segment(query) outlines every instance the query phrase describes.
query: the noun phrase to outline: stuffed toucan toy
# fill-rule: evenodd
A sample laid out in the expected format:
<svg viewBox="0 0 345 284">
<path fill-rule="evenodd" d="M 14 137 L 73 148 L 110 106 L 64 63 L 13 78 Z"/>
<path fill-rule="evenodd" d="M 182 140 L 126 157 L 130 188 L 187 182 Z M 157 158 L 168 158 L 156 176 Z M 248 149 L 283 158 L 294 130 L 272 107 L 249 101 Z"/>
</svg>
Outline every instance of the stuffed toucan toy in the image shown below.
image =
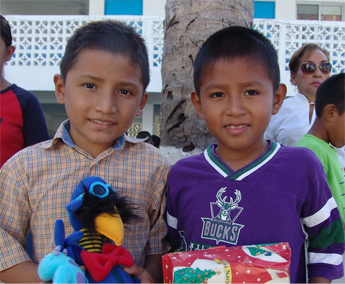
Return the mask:
<svg viewBox="0 0 345 284">
<path fill-rule="evenodd" d="M 70 222 L 75 231 L 65 239 L 64 226 L 62 219 L 56 221 L 54 230 L 55 250 L 44 258 L 39 265 L 38 271 L 39 277 L 43 280 L 48 281 L 53 280 L 53 283 L 139 283 L 138 278 L 133 278 L 122 269 L 121 265 L 128 266 L 134 265 L 133 259 L 129 252 L 121 245 L 124 236 L 124 225 L 138 218 L 133 212 L 133 208 L 126 201 L 125 197 L 119 197 L 109 184 L 99 177 L 87 177 L 80 182 L 73 192 L 70 201 L 66 207 Z M 86 272 L 79 268 L 82 265 L 86 267 Z"/>
</svg>

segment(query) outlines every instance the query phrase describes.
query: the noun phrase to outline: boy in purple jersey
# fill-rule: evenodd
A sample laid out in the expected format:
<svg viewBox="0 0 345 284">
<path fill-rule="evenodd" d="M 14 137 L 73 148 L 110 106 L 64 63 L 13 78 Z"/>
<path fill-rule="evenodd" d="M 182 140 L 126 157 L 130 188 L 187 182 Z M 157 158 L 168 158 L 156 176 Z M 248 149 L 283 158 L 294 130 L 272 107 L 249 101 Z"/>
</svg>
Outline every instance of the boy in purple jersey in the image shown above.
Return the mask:
<svg viewBox="0 0 345 284">
<path fill-rule="evenodd" d="M 218 143 L 208 147 L 203 154 L 180 160 L 172 168 L 168 176 L 167 217 L 169 228 L 169 236 L 172 246 L 184 250 L 196 250 L 219 245 L 231 246 L 285 242 L 289 242 L 292 252 L 290 278 L 292 283 L 305 283 L 308 277 L 310 283 L 326 283 L 343 276 L 344 231 L 337 206 L 328 186 L 326 177 L 321 164 L 316 156 L 309 149 L 284 147 L 274 142 L 264 140 L 263 135 L 272 115 L 277 113 L 286 95 L 286 86 L 280 83 L 279 66 L 274 48 L 267 38 L 254 30 L 242 27 L 230 27 L 215 33 L 202 46 L 196 58 L 194 66 L 194 82 L 195 90 L 190 97 L 200 117 L 204 119 L 209 130 L 216 139 Z M 306 261 L 304 243 L 308 239 L 308 258 Z"/>
</svg>

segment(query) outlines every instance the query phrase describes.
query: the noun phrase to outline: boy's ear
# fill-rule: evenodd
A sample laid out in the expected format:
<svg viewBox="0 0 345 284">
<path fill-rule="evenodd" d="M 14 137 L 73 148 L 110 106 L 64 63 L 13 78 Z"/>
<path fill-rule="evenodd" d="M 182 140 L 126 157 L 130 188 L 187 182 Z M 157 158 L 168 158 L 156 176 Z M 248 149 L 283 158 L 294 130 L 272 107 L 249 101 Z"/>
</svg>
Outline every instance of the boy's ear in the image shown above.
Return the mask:
<svg viewBox="0 0 345 284">
<path fill-rule="evenodd" d="M 64 94 L 64 85 L 63 80 L 61 75 L 57 74 L 55 75 L 54 76 L 55 91 L 55 95 L 58 103 L 63 104 L 64 104 L 65 95 Z"/>
<path fill-rule="evenodd" d="M 141 101 L 138 108 L 136 112 L 136 115 L 137 117 L 141 115 L 142 111 L 146 104 L 148 99 L 148 94 L 149 93 L 145 92 L 142 97 L 141 100 Z"/>
<path fill-rule="evenodd" d="M 9 61 L 12 57 L 15 51 L 15 47 L 11 45 L 6 49 L 6 54 L 5 61 Z"/>
<path fill-rule="evenodd" d="M 338 112 L 336 106 L 333 104 L 329 104 L 325 106 L 323 110 L 322 114 L 325 118 L 327 122 L 330 122 L 335 116 L 336 118 L 336 116 Z"/>
<path fill-rule="evenodd" d="M 204 116 L 202 108 L 200 99 L 196 92 L 194 90 L 191 94 L 191 100 L 198 114 L 201 119 L 204 119 Z"/>
<path fill-rule="evenodd" d="M 285 84 L 279 84 L 279 86 L 274 96 L 273 106 L 272 111 L 272 115 L 274 115 L 278 112 L 282 105 L 286 96 L 287 90 L 287 88 Z"/>
</svg>

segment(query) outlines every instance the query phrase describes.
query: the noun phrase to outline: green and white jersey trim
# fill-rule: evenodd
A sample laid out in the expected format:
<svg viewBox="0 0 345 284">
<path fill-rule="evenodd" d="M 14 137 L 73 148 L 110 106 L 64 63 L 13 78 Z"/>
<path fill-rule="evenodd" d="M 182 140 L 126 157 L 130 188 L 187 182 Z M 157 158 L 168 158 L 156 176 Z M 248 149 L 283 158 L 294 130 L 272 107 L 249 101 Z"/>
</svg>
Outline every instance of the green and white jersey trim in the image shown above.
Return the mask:
<svg viewBox="0 0 345 284">
<path fill-rule="evenodd" d="M 332 196 L 323 207 L 324 208 L 322 208 L 311 216 L 307 217 L 302 219 L 303 224 L 304 224 L 308 227 L 313 227 L 320 224 L 329 218 L 331 213 L 334 208 L 337 208 L 337 205 L 335 200 Z"/>
<path fill-rule="evenodd" d="M 228 177 L 231 180 L 241 180 L 248 176 L 263 166 L 271 160 L 276 154 L 279 150 L 281 146 L 280 144 L 272 141 L 271 145 L 268 151 L 262 156 L 257 160 L 246 167 L 242 169 L 237 172 L 233 172 L 226 167 L 217 157 L 213 154 L 211 145 L 206 148 L 204 152 L 204 156 L 207 162 L 220 174 L 224 177 Z"/>
</svg>

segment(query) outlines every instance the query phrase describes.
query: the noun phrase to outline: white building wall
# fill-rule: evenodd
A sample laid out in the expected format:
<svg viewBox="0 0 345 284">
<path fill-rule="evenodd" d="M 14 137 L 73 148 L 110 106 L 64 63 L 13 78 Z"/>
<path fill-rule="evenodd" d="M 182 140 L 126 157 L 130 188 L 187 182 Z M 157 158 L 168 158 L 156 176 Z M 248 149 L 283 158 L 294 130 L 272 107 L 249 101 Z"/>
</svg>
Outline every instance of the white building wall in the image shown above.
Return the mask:
<svg viewBox="0 0 345 284">
<path fill-rule="evenodd" d="M 142 129 L 151 133 L 152 135 L 153 131 L 153 121 L 154 105 L 151 103 L 147 103 L 143 110 L 142 117 Z"/>
<path fill-rule="evenodd" d="M 276 19 L 281 20 L 296 20 L 297 18 L 297 4 L 336 4 L 334 5 L 340 4 L 344 5 L 345 1 L 343 0 L 323 0 L 319 1 L 311 0 L 276 0 L 276 10 L 275 8 L 276 16 L 275 14 Z M 344 12 L 344 7 L 343 9 L 343 14 Z"/>
<path fill-rule="evenodd" d="M 300 3 L 313 4 L 313 3 L 318 4 L 323 3 L 336 4 L 341 3 L 339 4 L 344 4 L 344 0 L 318 0 L 320 1 L 314 0 L 299 0 L 297 1 L 291 0 L 291 2 L 296 2 Z M 285 0 L 288 1 L 290 0 Z"/>
<path fill-rule="evenodd" d="M 164 17 L 165 15 L 165 8 L 166 0 L 143 0 L 143 16 L 160 16 Z M 105 11 L 105 0 L 89 0 L 89 15 L 104 15 Z"/>
<path fill-rule="evenodd" d="M 165 7 L 166 1 L 164 0 L 143 0 L 143 15 L 146 16 L 161 16 L 165 17 Z"/>
<path fill-rule="evenodd" d="M 276 5 L 275 9 L 276 15 L 275 14 L 276 19 L 287 20 L 295 20 L 296 18 L 296 1 L 292 0 L 276 0 Z"/>
<path fill-rule="evenodd" d="M 105 0 L 89 0 L 89 15 L 104 15 L 105 7 Z"/>
</svg>

